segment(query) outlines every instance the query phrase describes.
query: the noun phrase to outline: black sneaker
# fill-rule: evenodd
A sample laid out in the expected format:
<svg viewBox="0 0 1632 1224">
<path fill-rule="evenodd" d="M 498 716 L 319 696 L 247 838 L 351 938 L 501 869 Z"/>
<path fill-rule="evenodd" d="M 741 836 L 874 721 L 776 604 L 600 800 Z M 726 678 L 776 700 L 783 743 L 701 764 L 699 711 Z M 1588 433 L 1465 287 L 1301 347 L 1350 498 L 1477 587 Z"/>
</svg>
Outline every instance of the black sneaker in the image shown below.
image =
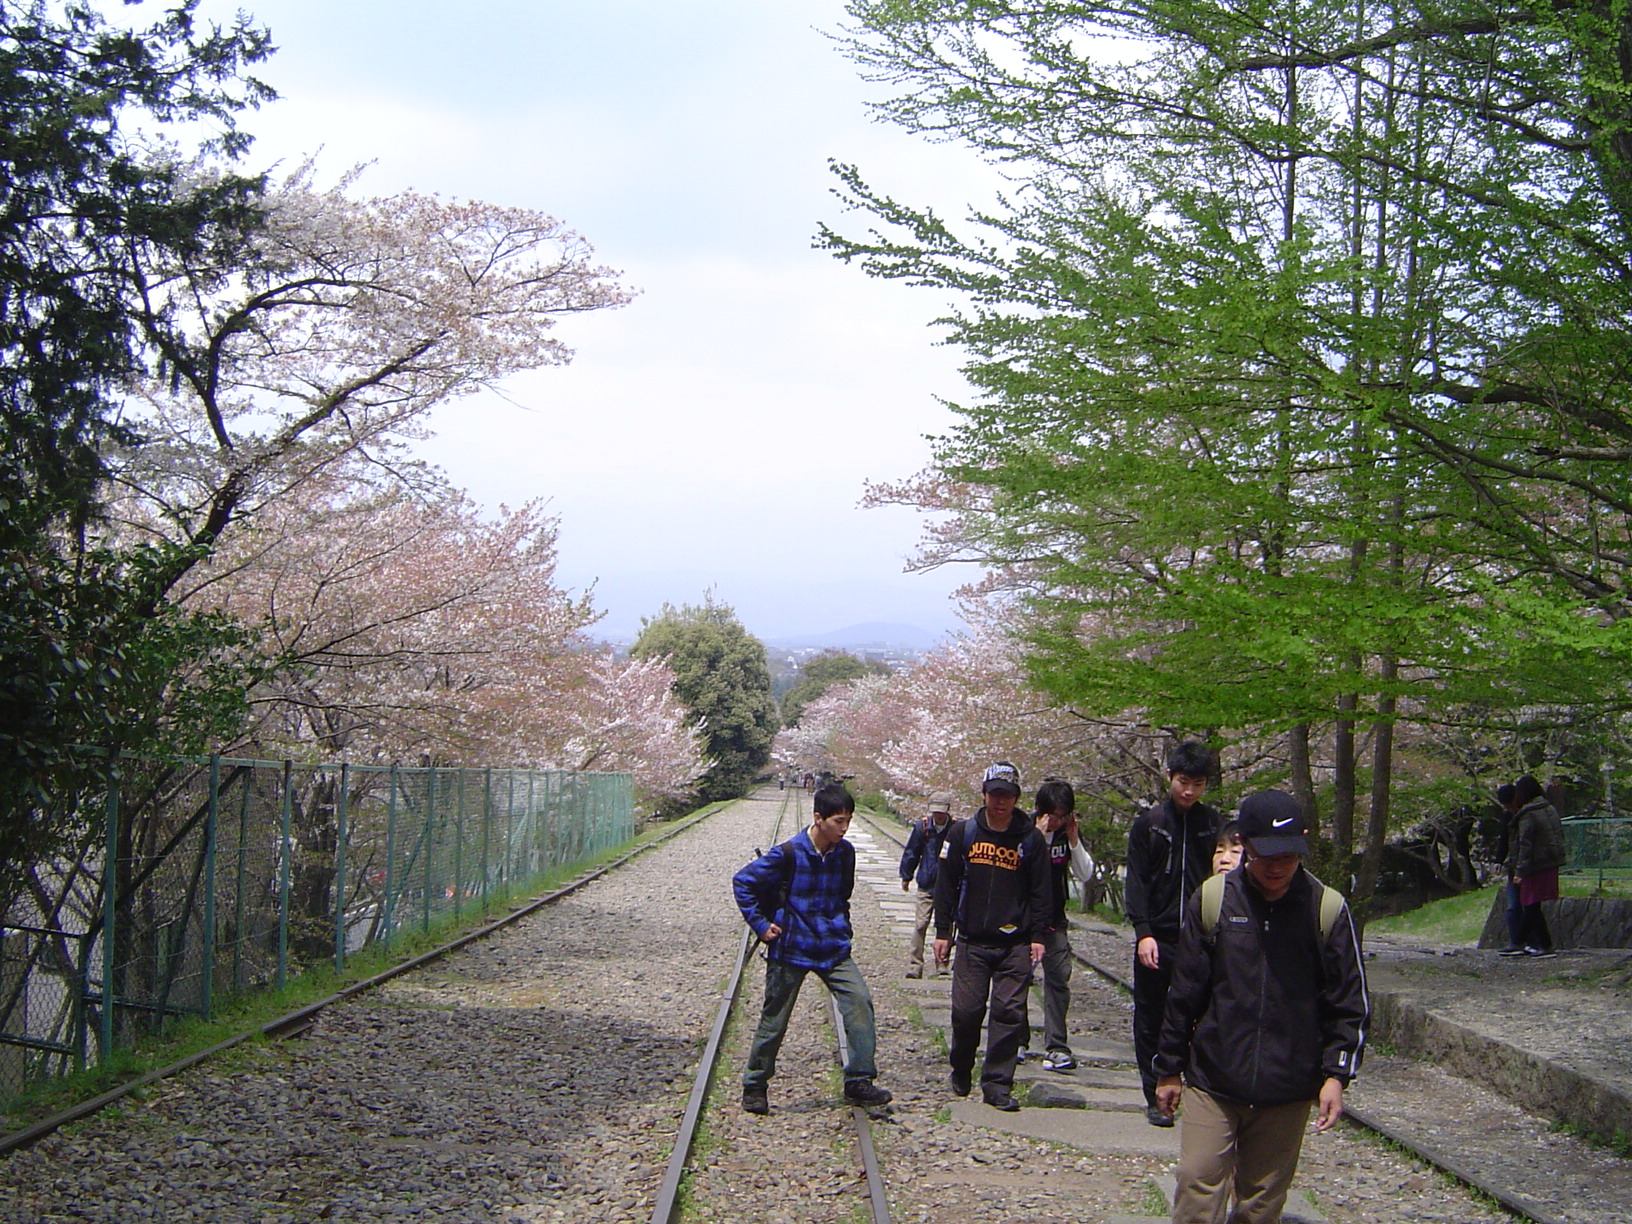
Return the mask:
<svg viewBox="0 0 1632 1224">
<path fill-rule="evenodd" d="M 953 1068 L 949 1076 L 949 1083 L 952 1091 L 959 1097 L 967 1097 L 972 1089 L 972 1070 L 960 1070 Z"/>
<path fill-rule="evenodd" d="M 1166 1128 L 1172 1128 L 1175 1124 L 1174 1118 L 1166 1114 L 1156 1105 L 1149 1105 L 1145 1111 L 1147 1122 L 1154 1126 Z"/>
<path fill-rule="evenodd" d="M 1019 1103 L 1008 1090 L 1000 1088 L 983 1088 L 983 1102 L 988 1106 L 1003 1112 L 1018 1112 L 1021 1107 Z"/>
<path fill-rule="evenodd" d="M 1523 955 L 1529 958 L 1552 958 L 1557 956 L 1555 950 L 1533 947 L 1526 947 L 1523 951 Z"/>
<path fill-rule="evenodd" d="M 874 1107 L 888 1104 L 893 1098 L 893 1094 L 887 1090 L 878 1087 L 869 1080 L 859 1078 L 846 1081 L 844 1088 L 844 1098 L 852 1104 L 864 1107 Z"/>
<path fill-rule="evenodd" d="M 745 1086 L 742 1091 L 742 1107 L 745 1112 L 760 1115 L 768 1115 L 769 1109 L 767 1089 L 762 1085 L 757 1086 Z"/>
<path fill-rule="evenodd" d="M 1527 950 L 1522 946 L 1516 945 L 1503 948 L 1498 953 L 1499 956 L 1508 958 L 1525 956 Z"/>
</svg>

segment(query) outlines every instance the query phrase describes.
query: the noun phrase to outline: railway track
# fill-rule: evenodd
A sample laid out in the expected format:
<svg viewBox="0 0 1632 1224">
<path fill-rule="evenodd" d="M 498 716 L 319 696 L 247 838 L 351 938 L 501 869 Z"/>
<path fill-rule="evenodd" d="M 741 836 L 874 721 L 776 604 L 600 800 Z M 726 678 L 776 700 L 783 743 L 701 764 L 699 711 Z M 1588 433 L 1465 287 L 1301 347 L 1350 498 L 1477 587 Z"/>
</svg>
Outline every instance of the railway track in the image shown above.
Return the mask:
<svg viewBox="0 0 1632 1224">
<path fill-rule="evenodd" d="M 719 1082 L 726 1028 L 734 1019 L 741 1033 L 752 1032 L 758 1017 L 743 990 L 745 975 L 758 941 L 745 926 L 738 954 L 689 1096 L 687 1109 L 650 1220 L 652 1224 L 674 1224 L 679 1218 L 694 1147 L 708 1107 L 710 1088 Z M 865 1190 L 868 1218 L 875 1224 L 890 1224 L 888 1195 L 873 1139 L 873 1121 L 868 1109 L 851 1105 L 847 1108 Z M 803 823 L 807 814 L 802 801 L 806 792 L 792 789 L 781 793 L 786 796 L 766 846 L 791 836 Z M 841 1067 L 849 1057 L 843 1026 L 835 999 L 827 996 L 828 1023 L 836 1039 L 835 1059 Z M 735 1108 L 730 1092 L 721 1091 L 713 1100 L 713 1108 L 724 1115 Z M 800 1000 L 808 1006 L 810 991 L 822 992 L 819 981 L 808 978 Z M 739 1059 L 743 1042 L 737 1042 Z M 728 1207 L 724 1218 L 732 1218 Z"/>
<path fill-rule="evenodd" d="M 893 1218 L 899 1224 L 1090 1223 L 1135 1211 L 1169 1159 L 1049 1141 L 1045 1128 L 1081 1111 L 1033 1108 L 1000 1117 L 947 1093 L 936 983 L 901 981 L 906 953 L 890 829 L 858 823 L 857 956 L 879 1009 L 881 1083 L 896 1093 L 895 1105 L 872 1118 L 841 1103 L 835 1024 L 819 984 L 802 993 L 779 1064 L 769 1118 L 743 1114 L 728 1067 L 740 1067 L 762 987 L 726 882 L 751 852 L 808 815 L 803 792 L 760 792 L 473 941 L 291 1023 L 291 1040 L 245 1041 L 38 1140 L 1 1163 L 0 1224 L 155 1221 L 219 1224 L 434 1219 L 440 1224 L 555 1224 L 570 1221 L 841 1224 Z M 1335 1224 L 1491 1224 L 1509 1217 L 1421 1174 L 1395 1152 L 1347 1135 L 1319 1137 L 1305 1149 L 1311 1185 L 1341 1186 L 1350 1199 L 1322 1198 Z M 1126 1030 L 1125 1006 L 1111 987 L 1079 974 L 1081 1028 L 1109 1038 Z M 681 1116 L 696 1101 L 695 1139 L 678 1140 Z M 740 995 L 736 1020 L 722 1018 L 725 993 Z"/>
</svg>

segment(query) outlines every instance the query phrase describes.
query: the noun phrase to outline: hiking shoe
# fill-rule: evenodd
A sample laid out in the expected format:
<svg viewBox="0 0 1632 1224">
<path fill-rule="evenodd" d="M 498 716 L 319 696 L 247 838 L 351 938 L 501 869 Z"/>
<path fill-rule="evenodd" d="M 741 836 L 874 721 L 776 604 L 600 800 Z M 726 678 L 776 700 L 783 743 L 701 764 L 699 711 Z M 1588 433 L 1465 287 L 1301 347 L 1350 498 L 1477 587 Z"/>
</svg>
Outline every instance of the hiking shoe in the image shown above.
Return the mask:
<svg viewBox="0 0 1632 1224">
<path fill-rule="evenodd" d="M 923 978 L 923 969 L 909 969 L 905 974 L 905 978 L 911 980 L 918 980 Z"/>
<path fill-rule="evenodd" d="M 1523 950 L 1523 954 L 1528 958 L 1552 958 L 1557 955 L 1555 951 L 1551 949 L 1545 949 L 1533 947 L 1527 947 Z"/>
<path fill-rule="evenodd" d="M 1054 1050 L 1049 1052 L 1043 1057 L 1042 1064 L 1043 1068 L 1050 1071 L 1063 1072 L 1070 1071 L 1076 1068 L 1078 1064 L 1071 1052 L 1062 1050 Z"/>
<path fill-rule="evenodd" d="M 952 1091 L 959 1097 L 967 1097 L 972 1089 L 972 1070 L 960 1070 L 953 1068 L 949 1076 L 949 1083 Z"/>
<path fill-rule="evenodd" d="M 999 1088 L 983 1088 L 983 1100 L 986 1105 L 1003 1112 L 1018 1112 L 1021 1107 L 1019 1103 L 1007 1089 Z"/>
<path fill-rule="evenodd" d="M 1155 1127 L 1172 1128 L 1175 1124 L 1174 1118 L 1163 1113 L 1157 1105 L 1149 1105 L 1145 1111 L 1147 1122 Z"/>
<path fill-rule="evenodd" d="M 1516 945 L 1503 948 L 1497 953 L 1501 957 L 1518 957 L 1526 955 L 1526 949 L 1522 946 Z"/>
<path fill-rule="evenodd" d="M 877 1087 L 872 1081 L 860 1078 L 847 1081 L 844 1086 L 844 1097 L 851 1104 L 864 1107 L 874 1107 L 888 1104 L 893 1098 L 893 1094 L 887 1090 Z"/>
<path fill-rule="evenodd" d="M 745 1112 L 760 1115 L 767 1115 L 769 1111 L 768 1096 L 766 1086 L 744 1086 L 742 1093 L 742 1107 Z"/>
</svg>

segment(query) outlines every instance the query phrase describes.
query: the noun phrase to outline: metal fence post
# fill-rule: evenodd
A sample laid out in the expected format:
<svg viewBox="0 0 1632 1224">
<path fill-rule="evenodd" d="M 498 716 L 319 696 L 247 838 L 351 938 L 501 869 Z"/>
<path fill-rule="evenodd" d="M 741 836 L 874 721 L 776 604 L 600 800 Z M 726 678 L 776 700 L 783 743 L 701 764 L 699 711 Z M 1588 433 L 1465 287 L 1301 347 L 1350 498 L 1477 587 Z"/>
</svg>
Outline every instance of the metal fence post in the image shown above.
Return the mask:
<svg viewBox="0 0 1632 1224">
<path fill-rule="evenodd" d="M 484 912 L 486 908 L 489 888 L 489 866 L 490 834 L 494 816 L 492 797 L 492 767 L 487 767 L 485 771 L 484 786 L 484 816 L 482 824 L 481 881 L 480 895 Z"/>
<path fill-rule="evenodd" d="M 233 962 L 233 991 L 243 991 L 242 962 L 246 923 L 245 896 L 249 835 L 249 812 L 253 780 L 256 775 L 253 766 L 241 777 L 241 796 L 235 879 Z"/>
<path fill-rule="evenodd" d="M 436 766 L 430 765 L 427 771 L 425 814 L 425 825 L 423 839 L 425 859 L 424 882 L 424 904 L 422 908 L 422 929 L 428 933 L 431 923 L 432 892 L 434 887 L 433 864 L 435 852 Z"/>
<path fill-rule="evenodd" d="M 287 952 L 289 919 L 292 797 L 292 761 L 286 758 L 283 762 L 280 837 L 279 917 L 278 922 L 277 988 L 281 990 L 287 985 Z"/>
<path fill-rule="evenodd" d="M 119 785 L 116 772 L 110 770 L 109 785 L 105 817 L 106 829 L 105 863 L 103 877 L 103 929 L 101 1010 L 99 1019 L 100 1061 L 105 1061 L 112 1056 L 114 1039 L 115 950 L 117 907 Z"/>
<path fill-rule="evenodd" d="M 392 937 L 395 906 L 395 854 L 396 812 L 398 777 L 398 765 L 393 761 L 389 771 L 387 816 L 386 861 L 384 911 L 384 941 L 388 947 Z"/>
<path fill-rule="evenodd" d="M 462 849 L 465 809 L 465 778 L 468 770 L 461 768 L 456 775 L 456 812 L 453 881 L 453 914 L 458 917 L 462 908 L 463 881 L 462 872 L 463 866 Z"/>
<path fill-rule="evenodd" d="M 203 913 L 201 1008 L 203 1018 L 208 1022 L 212 1017 L 216 948 L 215 898 L 219 790 L 220 784 L 220 759 L 218 754 L 211 753 L 209 759 L 209 789 L 205 833 L 205 891 Z"/>
<path fill-rule="evenodd" d="M 346 861 L 349 832 L 349 763 L 341 763 L 337 819 L 337 833 L 335 887 L 335 968 L 337 972 L 343 971 L 345 962 L 347 932 L 346 913 Z"/>
</svg>

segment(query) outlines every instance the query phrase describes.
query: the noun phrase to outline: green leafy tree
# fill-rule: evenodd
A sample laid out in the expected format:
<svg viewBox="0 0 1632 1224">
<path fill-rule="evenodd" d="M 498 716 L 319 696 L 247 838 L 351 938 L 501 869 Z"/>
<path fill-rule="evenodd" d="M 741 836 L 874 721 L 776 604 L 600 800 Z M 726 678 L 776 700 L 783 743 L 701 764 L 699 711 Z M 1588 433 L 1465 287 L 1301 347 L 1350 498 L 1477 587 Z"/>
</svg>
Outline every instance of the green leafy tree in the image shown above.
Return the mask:
<svg viewBox="0 0 1632 1224">
<path fill-rule="evenodd" d="M 143 31 L 111 27 L 91 6 L 0 1 L 0 375 L 0 844 L 0 899 L 12 896 L 23 865 L 80 831 L 67 818 L 75 789 L 93 785 L 110 767 L 75 751 L 82 744 L 112 751 L 189 746 L 235 720 L 241 684 L 232 662 L 241 641 L 223 618 L 167 610 L 158 597 L 178 551 L 165 545 L 122 550 L 94 544 L 108 449 L 139 445 L 141 438 L 118 424 L 119 390 L 140 370 L 164 319 L 138 328 L 139 304 L 129 273 L 133 253 L 162 251 L 181 259 L 243 250 L 256 225 L 257 179 L 222 174 L 202 185 L 135 132 L 178 122 L 215 130 L 214 150 L 230 156 L 245 145 L 233 126 L 235 113 L 271 94 L 243 71 L 270 51 L 266 36 L 241 17 L 228 28 L 199 28 L 193 0 L 174 5 Z"/>
<path fill-rule="evenodd" d="M 833 685 L 871 675 L 890 675 L 890 669 L 881 662 L 865 660 L 849 652 L 837 649 L 827 649 L 815 655 L 801 666 L 798 682 L 781 698 L 781 712 L 784 725 L 795 726 L 807 705 L 821 696 Z"/>
<path fill-rule="evenodd" d="M 745 630 L 731 607 L 706 598 L 702 605 L 665 606 L 656 617 L 644 620 L 642 631 L 630 652 L 634 658 L 665 658 L 676 676 L 672 691 L 689 712 L 690 722 L 701 731 L 712 764 L 697 784 L 698 795 L 704 802 L 741 796 L 770 759 L 770 747 L 780 722 L 774 700 L 764 644 Z"/>
<path fill-rule="evenodd" d="M 961 554 L 1010 568 L 1036 596 L 1033 666 L 1040 687 L 1095 714 L 1140 709 L 1154 723 L 1197 730 L 1285 730 L 1290 780 L 1312 807 L 1318 734 L 1339 850 L 1365 845 L 1362 892 L 1375 877 L 1390 811 L 1398 723 L 1560 699 L 1625 704 L 1627 555 L 1629 242 L 1627 104 L 1632 21 L 1623 10 L 1539 4 L 1366 8 L 1308 0 L 1276 5 L 857 2 L 851 51 L 896 93 L 883 110 L 912 130 L 969 143 L 1019 183 L 1011 195 L 961 228 L 883 195 L 843 168 L 846 195 L 880 224 L 864 237 L 825 236 L 832 249 L 875 274 L 952 289 L 968 303 L 950 321 L 979 397 L 940 445 L 932 478 L 896 498 L 962 514 Z"/>
</svg>

